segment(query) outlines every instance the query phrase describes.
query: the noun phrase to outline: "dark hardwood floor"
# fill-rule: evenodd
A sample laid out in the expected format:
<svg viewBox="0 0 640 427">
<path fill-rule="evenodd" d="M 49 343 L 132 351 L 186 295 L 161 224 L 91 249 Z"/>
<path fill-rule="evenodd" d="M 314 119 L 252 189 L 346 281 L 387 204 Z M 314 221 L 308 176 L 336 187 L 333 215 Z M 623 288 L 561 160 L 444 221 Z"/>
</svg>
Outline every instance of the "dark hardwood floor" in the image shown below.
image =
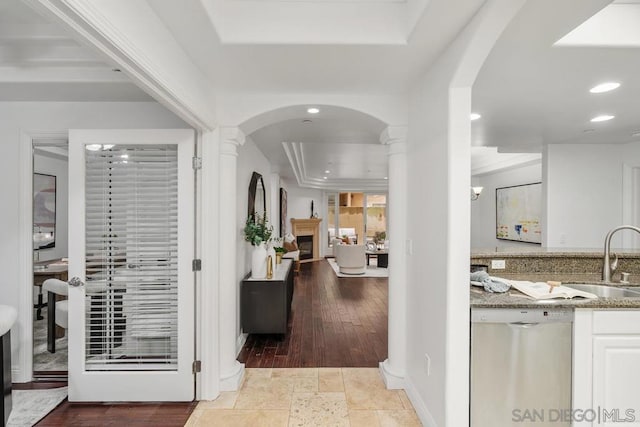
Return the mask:
<svg viewBox="0 0 640 427">
<path fill-rule="evenodd" d="M 68 426 L 87 427 L 118 426 L 179 427 L 184 426 L 198 402 L 186 402 L 174 403 L 170 402 L 154 403 L 71 403 L 65 400 L 37 424 L 38 427 L 64 427 Z M 68 385 L 63 381 L 40 381 L 12 385 L 15 390 L 46 389 L 61 387 Z"/>
<path fill-rule="evenodd" d="M 61 404 L 35 426 L 42 427 L 50 427 L 77 426 L 86 427 L 109 426 L 145 426 L 180 427 L 184 426 L 198 402 L 176 403 L 145 403 L 89 404 L 69 403 L 66 399 Z"/>
<path fill-rule="evenodd" d="M 250 334 L 237 359 L 248 368 L 289 367 L 377 367 L 387 356 L 388 278 L 338 278 L 326 260 L 301 264 L 301 270 L 295 280 L 291 317 L 286 335 L 272 335 Z"/>
</svg>

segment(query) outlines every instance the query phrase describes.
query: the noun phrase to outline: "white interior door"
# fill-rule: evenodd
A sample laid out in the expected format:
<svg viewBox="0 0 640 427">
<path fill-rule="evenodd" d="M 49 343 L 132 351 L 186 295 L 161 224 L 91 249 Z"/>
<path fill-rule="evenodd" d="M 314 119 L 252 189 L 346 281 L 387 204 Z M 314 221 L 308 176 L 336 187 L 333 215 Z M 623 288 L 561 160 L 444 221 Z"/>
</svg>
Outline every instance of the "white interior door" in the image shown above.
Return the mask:
<svg viewBox="0 0 640 427">
<path fill-rule="evenodd" d="M 70 279 L 69 300 L 69 401 L 191 401 L 194 397 L 194 377 L 191 370 L 194 357 L 194 278 L 191 268 L 194 244 L 194 185 L 192 161 L 195 134 L 190 130 L 71 130 L 69 136 L 69 275 Z"/>
</svg>

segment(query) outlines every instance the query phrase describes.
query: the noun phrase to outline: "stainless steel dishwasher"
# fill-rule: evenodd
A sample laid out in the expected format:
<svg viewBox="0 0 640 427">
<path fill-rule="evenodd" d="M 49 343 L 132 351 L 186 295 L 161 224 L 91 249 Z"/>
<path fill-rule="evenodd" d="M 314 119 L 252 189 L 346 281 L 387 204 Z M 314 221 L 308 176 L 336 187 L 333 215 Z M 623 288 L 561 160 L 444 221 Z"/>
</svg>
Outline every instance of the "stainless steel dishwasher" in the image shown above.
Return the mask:
<svg viewBox="0 0 640 427">
<path fill-rule="evenodd" d="M 548 426 L 569 426 L 571 421 L 562 419 L 564 410 L 571 410 L 572 358 L 572 339 L 573 311 L 565 309 L 512 309 L 483 308 L 471 310 L 471 355 L 470 414 L 472 427 L 495 427 L 525 425 Z"/>
</svg>

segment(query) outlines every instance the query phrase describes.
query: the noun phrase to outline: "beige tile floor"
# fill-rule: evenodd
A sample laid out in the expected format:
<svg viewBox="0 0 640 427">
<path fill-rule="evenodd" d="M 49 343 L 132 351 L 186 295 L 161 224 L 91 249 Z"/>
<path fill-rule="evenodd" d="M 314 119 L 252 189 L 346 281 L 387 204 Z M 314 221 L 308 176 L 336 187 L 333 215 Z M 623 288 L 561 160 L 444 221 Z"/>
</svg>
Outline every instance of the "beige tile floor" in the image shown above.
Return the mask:
<svg viewBox="0 0 640 427">
<path fill-rule="evenodd" d="M 294 427 L 303 426 L 400 427 L 422 426 L 404 390 L 386 390 L 377 368 L 306 368 L 274 369 L 247 369 L 243 384 L 238 392 L 224 392 L 214 401 L 201 401 L 193 412 L 186 426 L 256 426 L 275 427 L 286 426 Z"/>
</svg>

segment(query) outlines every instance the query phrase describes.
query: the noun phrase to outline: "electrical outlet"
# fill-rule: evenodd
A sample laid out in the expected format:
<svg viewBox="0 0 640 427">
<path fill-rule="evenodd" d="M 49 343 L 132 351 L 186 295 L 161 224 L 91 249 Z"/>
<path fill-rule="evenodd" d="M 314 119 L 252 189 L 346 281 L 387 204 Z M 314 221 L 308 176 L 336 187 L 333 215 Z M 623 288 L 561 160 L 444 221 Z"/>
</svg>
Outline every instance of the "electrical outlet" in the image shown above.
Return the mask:
<svg viewBox="0 0 640 427">
<path fill-rule="evenodd" d="M 491 263 L 491 268 L 495 270 L 498 269 L 505 269 L 506 267 L 506 261 L 504 260 L 492 260 Z"/>
<path fill-rule="evenodd" d="M 429 355 L 427 354 L 429 353 L 425 353 L 426 364 L 425 367 L 427 375 L 428 376 L 430 376 L 431 366 L 431 360 Z"/>
</svg>

